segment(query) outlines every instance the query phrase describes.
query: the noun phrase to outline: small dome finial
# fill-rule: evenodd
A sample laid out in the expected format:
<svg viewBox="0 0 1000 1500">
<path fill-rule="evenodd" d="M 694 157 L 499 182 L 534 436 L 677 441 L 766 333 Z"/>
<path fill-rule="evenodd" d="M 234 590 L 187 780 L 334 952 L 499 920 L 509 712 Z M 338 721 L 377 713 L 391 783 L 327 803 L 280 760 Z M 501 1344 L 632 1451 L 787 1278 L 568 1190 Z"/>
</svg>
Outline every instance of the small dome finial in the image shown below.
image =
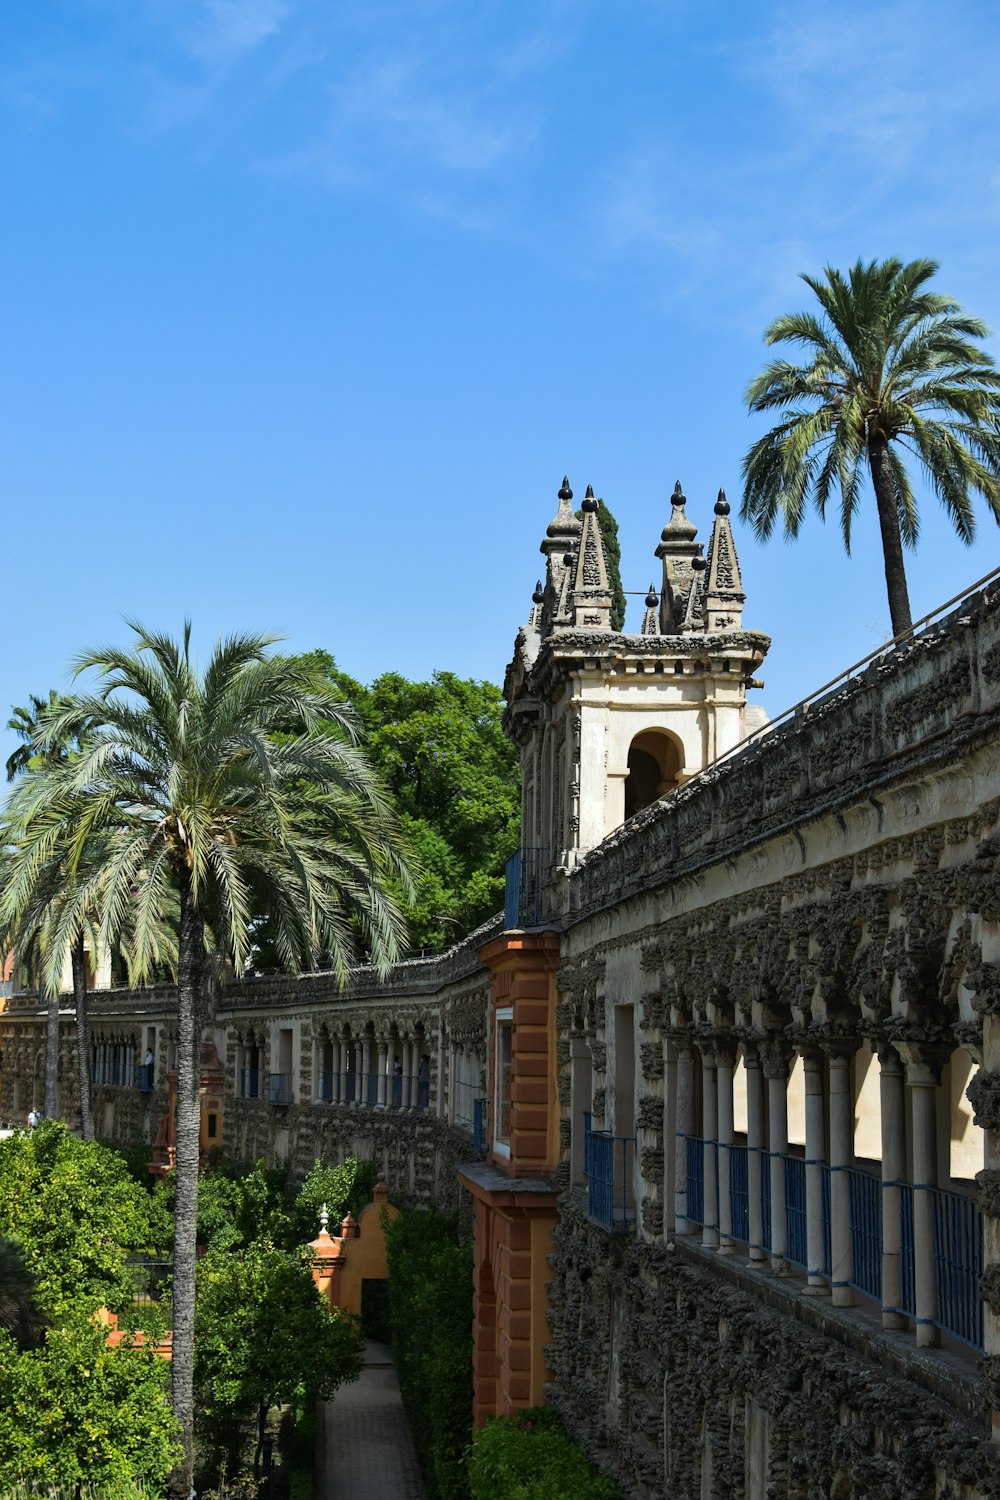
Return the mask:
<svg viewBox="0 0 1000 1500">
<path fill-rule="evenodd" d="M 691 559 L 691 566 L 694 571 L 699 572 L 704 571 L 707 566 L 704 556 L 699 553 Z"/>
<path fill-rule="evenodd" d="M 652 582 L 651 583 L 645 601 L 646 607 L 650 609 L 655 608 L 660 600 Z"/>
<path fill-rule="evenodd" d="M 726 516 L 730 514 L 731 507 L 726 497 L 724 489 L 720 488 L 718 494 L 717 500 L 714 507 L 715 514 L 721 516 Z"/>
<path fill-rule="evenodd" d="M 535 605 L 539 605 L 543 603 L 544 599 L 544 592 L 540 579 L 536 583 L 535 589 L 532 595 L 532 600 Z"/>
<path fill-rule="evenodd" d="M 686 497 L 682 490 L 681 483 L 678 479 L 675 484 L 671 499 L 672 506 L 686 506 Z"/>
<path fill-rule="evenodd" d="M 583 511 L 593 512 L 598 509 L 598 502 L 595 497 L 592 485 L 588 484 L 586 489 L 585 496 L 582 506 Z"/>
<path fill-rule="evenodd" d="M 558 492 L 558 496 L 559 500 L 567 503 L 573 499 L 573 492 L 569 483 L 568 477 L 564 476 L 561 488 Z"/>
<path fill-rule="evenodd" d="M 577 559 L 574 551 L 568 550 L 564 555 L 563 560 L 564 566 L 569 567 L 575 567 Z"/>
</svg>

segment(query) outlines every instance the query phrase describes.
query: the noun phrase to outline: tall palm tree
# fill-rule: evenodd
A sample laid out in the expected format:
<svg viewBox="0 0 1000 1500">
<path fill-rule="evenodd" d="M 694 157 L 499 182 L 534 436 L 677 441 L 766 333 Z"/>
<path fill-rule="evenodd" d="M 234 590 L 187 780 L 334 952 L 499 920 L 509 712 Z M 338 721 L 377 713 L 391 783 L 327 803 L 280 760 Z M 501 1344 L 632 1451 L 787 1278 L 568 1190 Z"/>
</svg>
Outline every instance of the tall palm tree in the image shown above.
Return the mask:
<svg viewBox="0 0 1000 1500">
<path fill-rule="evenodd" d="M 926 288 L 939 266 L 934 260 L 888 260 L 853 265 L 847 275 L 827 266 L 823 280 L 803 275 L 820 308 L 778 317 L 764 333 L 766 344 L 796 343 L 807 352 L 803 364 L 776 359 L 750 384 L 745 398 L 751 412 L 786 409 L 785 419 L 751 446 L 743 462 L 744 492 L 741 512 L 762 539 L 768 537 L 780 517 L 787 537 L 797 536 L 809 497 L 823 518 L 831 491 L 839 489 L 842 536 L 848 553 L 865 467 L 870 474 L 878 511 L 893 635 L 912 628 L 902 549 L 915 546 L 920 524 L 906 459 L 916 459 L 964 542 L 972 542 L 975 526 L 972 498 L 978 492 L 1000 522 L 1000 375 L 990 357 L 972 341 L 985 338 L 989 330 L 950 297 Z"/>
<path fill-rule="evenodd" d="M 68 851 L 70 876 L 100 863 L 100 938 L 112 946 L 126 934 L 131 980 L 138 983 L 151 976 L 160 958 L 164 926 L 177 920 L 177 1007 L 176 1205 L 174 1255 L 173 1409 L 182 1429 L 186 1457 L 174 1485 L 186 1497 L 192 1471 L 195 1239 L 199 1154 L 199 1045 L 212 994 L 209 929 L 240 972 L 250 953 L 250 886 L 266 891 L 275 915 L 276 947 L 289 971 L 324 958 L 344 983 L 358 944 L 383 974 L 402 951 L 405 920 L 389 892 L 391 882 L 410 888 L 390 808 L 354 738 L 353 723 L 330 689 L 293 660 L 268 655 L 269 637 L 235 636 L 218 644 L 203 676 L 191 662 L 189 624 L 180 644 L 133 623 L 134 650 L 102 649 L 79 657 L 76 671 L 97 670 L 98 691 L 79 696 L 52 720 L 52 732 L 71 733 L 86 720 L 92 724 L 78 756 L 26 772 L 17 791 L 20 820 L 11 885 L 21 901 L 61 841 Z M 76 917 L 67 909 L 49 943 L 50 973 L 69 941 Z M 304 732 L 289 736 L 278 731 L 290 722 L 304 724 Z"/>
<path fill-rule="evenodd" d="M 30 707 L 16 706 L 7 724 L 23 741 L 6 762 L 7 781 L 14 781 L 30 767 L 43 768 L 47 764 L 58 763 L 79 750 L 89 725 L 85 724 L 65 738 L 51 733 L 52 716 L 68 707 L 67 698 L 50 689 L 47 701 L 31 694 Z M 85 932 L 89 916 L 84 909 L 70 950 L 77 1048 L 78 1096 L 82 1138 L 89 1141 L 95 1137 L 91 1094 L 85 946 Z M 44 932 L 53 915 L 52 908 L 67 899 L 65 868 L 57 856 L 51 861 L 49 875 L 50 901 L 39 905 L 36 893 L 34 926 L 28 912 L 9 914 L 6 926 L 7 942 L 22 954 L 44 946 Z M 60 1018 L 59 989 L 61 974 L 51 983 L 39 979 L 40 997 L 46 1005 L 46 1028 L 44 1112 L 54 1118 L 58 1109 L 58 1057 Z M 5 916 L 0 903 L 0 923 Z"/>
</svg>

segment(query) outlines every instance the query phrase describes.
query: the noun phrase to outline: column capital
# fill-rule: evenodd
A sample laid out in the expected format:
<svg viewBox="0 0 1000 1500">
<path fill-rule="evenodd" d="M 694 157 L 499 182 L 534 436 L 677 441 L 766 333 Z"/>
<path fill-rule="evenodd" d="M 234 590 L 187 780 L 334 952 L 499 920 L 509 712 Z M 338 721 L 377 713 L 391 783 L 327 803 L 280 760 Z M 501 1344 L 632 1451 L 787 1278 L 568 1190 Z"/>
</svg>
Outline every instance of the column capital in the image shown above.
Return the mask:
<svg viewBox="0 0 1000 1500">
<path fill-rule="evenodd" d="M 773 1033 L 764 1036 L 757 1046 L 765 1077 L 777 1080 L 788 1078 L 791 1068 L 793 1049 L 786 1035 Z"/>
<path fill-rule="evenodd" d="M 734 1033 L 743 1049 L 744 1061 L 746 1068 L 759 1068 L 761 1064 L 761 1045 L 764 1039 L 763 1034 L 752 1027 L 742 1026 L 735 1029 Z"/>
<path fill-rule="evenodd" d="M 954 1041 L 945 1027 L 934 1022 L 907 1022 L 902 1017 L 890 1019 L 885 1028 L 885 1033 L 904 1063 L 908 1084 L 918 1087 L 933 1087 L 939 1083 L 943 1067 L 954 1048 Z"/>
</svg>

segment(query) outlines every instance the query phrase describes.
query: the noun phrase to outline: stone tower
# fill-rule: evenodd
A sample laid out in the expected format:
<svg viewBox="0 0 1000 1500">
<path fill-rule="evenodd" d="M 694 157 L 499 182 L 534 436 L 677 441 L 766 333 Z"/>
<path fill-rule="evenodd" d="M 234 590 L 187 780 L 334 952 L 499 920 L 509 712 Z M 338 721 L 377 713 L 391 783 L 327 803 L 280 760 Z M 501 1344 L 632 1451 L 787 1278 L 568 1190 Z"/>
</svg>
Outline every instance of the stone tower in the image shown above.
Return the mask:
<svg viewBox="0 0 1000 1500">
<path fill-rule="evenodd" d="M 719 491 L 706 558 L 678 482 L 655 555 L 663 562 L 660 593 L 651 585 L 639 634 L 612 632 L 610 621 L 611 593 L 594 492 L 588 485 L 580 520 L 571 510 L 572 490 L 564 479 L 557 512 L 540 546 L 546 558 L 546 581 L 537 585 L 528 622 L 519 632 L 504 684 L 506 731 L 520 748 L 522 765 L 522 847 L 540 852 L 543 868 L 570 867 L 621 824 L 737 745 L 747 735 L 746 694 L 771 640 L 741 625 L 745 598 L 725 493 Z"/>
</svg>

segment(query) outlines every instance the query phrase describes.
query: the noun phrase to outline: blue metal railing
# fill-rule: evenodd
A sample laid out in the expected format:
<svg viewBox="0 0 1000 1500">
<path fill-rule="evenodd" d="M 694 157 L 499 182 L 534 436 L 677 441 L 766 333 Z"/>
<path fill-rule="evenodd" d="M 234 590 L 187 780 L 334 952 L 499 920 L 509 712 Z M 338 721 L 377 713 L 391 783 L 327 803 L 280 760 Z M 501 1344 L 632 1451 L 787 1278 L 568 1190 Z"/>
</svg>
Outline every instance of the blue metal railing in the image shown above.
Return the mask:
<svg viewBox="0 0 1000 1500">
<path fill-rule="evenodd" d="M 730 1200 L 731 1234 L 734 1239 L 749 1242 L 749 1204 L 748 1151 L 746 1146 L 736 1144 L 729 1148 L 730 1172 Z"/>
<path fill-rule="evenodd" d="M 474 1118 L 475 1101 L 482 1097 L 482 1089 L 479 1083 L 460 1082 L 454 1079 L 450 1086 L 451 1119 L 453 1124 L 472 1127 Z M 399 1104 L 399 1098 L 395 1097 L 394 1102 Z M 395 1080 L 401 1084 L 401 1077 Z"/>
<path fill-rule="evenodd" d="M 588 1175 L 588 1216 L 611 1232 L 629 1229 L 634 1217 L 631 1201 L 631 1181 L 635 1142 L 634 1137 L 617 1137 L 605 1132 L 597 1132 L 590 1129 L 590 1171 Z"/>
<path fill-rule="evenodd" d="M 786 1223 L 787 1239 L 787 1260 L 806 1269 L 807 1263 L 806 1190 L 806 1170 L 804 1161 L 801 1157 L 785 1156 L 784 1163 Z"/>
<path fill-rule="evenodd" d="M 881 1180 L 866 1172 L 852 1168 L 847 1170 L 851 1236 L 852 1270 L 850 1285 L 876 1301 L 881 1303 L 882 1287 L 882 1255 L 883 1251 L 882 1186 Z"/>
<path fill-rule="evenodd" d="M 137 1072 L 137 1086 L 139 1091 L 144 1093 L 152 1091 L 153 1086 L 154 1064 L 143 1064 L 138 1067 Z"/>
<path fill-rule="evenodd" d="M 275 1105 L 285 1105 L 291 1103 L 291 1075 L 282 1073 L 269 1073 L 267 1081 L 267 1098 L 269 1103 Z"/>
<path fill-rule="evenodd" d="M 541 888 L 544 869 L 544 858 L 546 851 L 540 848 L 520 848 L 507 860 L 505 876 L 505 900 L 504 917 L 506 930 L 536 927 L 540 924 L 541 906 Z"/>
<path fill-rule="evenodd" d="M 983 1306 L 979 1296 L 979 1283 L 983 1268 L 983 1219 L 977 1205 L 970 1199 L 939 1188 L 929 1188 L 933 1207 L 934 1255 L 937 1290 L 937 1325 L 980 1350 L 984 1345 Z"/>
<path fill-rule="evenodd" d="M 472 1119 L 474 1148 L 477 1154 L 485 1154 L 488 1148 L 488 1132 L 487 1128 L 489 1103 L 485 1097 L 481 1096 L 473 1100 L 473 1115 Z"/>
<path fill-rule="evenodd" d="M 916 1310 L 913 1199 L 913 1187 L 908 1184 L 900 1184 L 901 1252 L 901 1293 L 899 1310 L 915 1317 Z"/>
<path fill-rule="evenodd" d="M 325 1070 L 320 1072 L 317 1097 L 320 1102 L 332 1103 L 334 1091 L 334 1075 L 332 1071 Z"/>
<path fill-rule="evenodd" d="M 592 1171 L 592 1113 L 583 1111 L 584 1137 L 584 1167 L 585 1175 L 589 1178 Z"/>
<path fill-rule="evenodd" d="M 705 1211 L 704 1198 L 704 1141 L 699 1137 L 688 1135 L 686 1139 L 687 1185 L 687 1219 L 692 1223 L 703 1224 Z"/>
</svg>

